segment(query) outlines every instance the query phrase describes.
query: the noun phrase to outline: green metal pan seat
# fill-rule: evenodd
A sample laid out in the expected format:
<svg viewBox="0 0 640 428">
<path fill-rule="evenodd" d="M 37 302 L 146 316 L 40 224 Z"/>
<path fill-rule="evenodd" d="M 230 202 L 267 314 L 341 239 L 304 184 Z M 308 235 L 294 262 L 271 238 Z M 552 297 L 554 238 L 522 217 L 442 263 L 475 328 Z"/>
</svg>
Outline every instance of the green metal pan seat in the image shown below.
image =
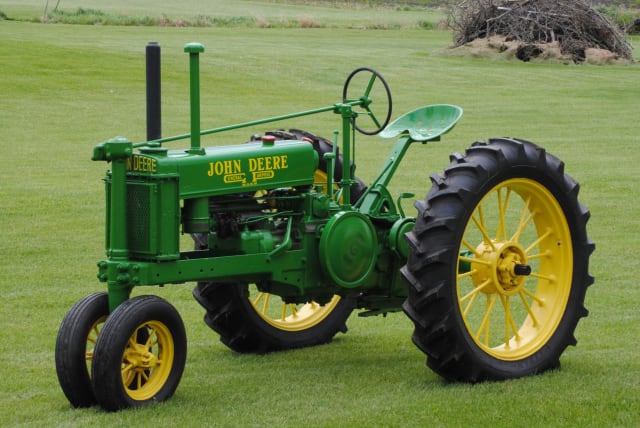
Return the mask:
<svg viewBox="0 0 640 428">
<path fill-rule="evenodd" d="M 379 135 L 381 138 L 392 138 L 402 134 L 408 133 L 412 140 L 424 142 L 438 140 L 441 135 L 452 129 L 463 114 L 462 108 L 454 105 L 442 104 L 437 105 L 431 105 L 422 107 L 406 113 L 389 124 Z"/>
</svg>

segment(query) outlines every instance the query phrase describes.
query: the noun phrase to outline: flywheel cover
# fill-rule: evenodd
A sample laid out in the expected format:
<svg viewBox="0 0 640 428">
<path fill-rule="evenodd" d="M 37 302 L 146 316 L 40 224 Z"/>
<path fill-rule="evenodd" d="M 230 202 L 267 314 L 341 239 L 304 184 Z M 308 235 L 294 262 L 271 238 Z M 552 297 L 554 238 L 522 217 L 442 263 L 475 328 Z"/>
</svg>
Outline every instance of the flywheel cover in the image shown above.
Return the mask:
<svg viewBox="0 0 640 428">
<path fill-rule="evenodd" d="M 360 286 L 371 274 L 375 266 L 378 249 L 378 241 L 376 232 L 368 217 L 356 211 L 341 211 L 331 218 L 324 228 L 320 240 L 320 263 L 325 274 L 338 285 L 348 288 L 354 288 Z"/>
</svg>

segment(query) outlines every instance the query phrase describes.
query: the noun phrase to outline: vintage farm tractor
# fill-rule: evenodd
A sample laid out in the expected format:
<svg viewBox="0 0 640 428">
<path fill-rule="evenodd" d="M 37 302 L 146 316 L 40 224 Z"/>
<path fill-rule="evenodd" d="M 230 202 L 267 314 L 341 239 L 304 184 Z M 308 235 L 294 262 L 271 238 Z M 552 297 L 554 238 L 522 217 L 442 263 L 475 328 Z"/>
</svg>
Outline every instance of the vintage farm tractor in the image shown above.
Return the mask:
<svg viewBox="0 0 640 428">
<path fill-rule="evenodd" d="M 261 353 L 327 343 L 346 328 L 346 320 L 356 308 L 362 315 L 374 315 L 403 310 L 414 323 L 413 341 L 427 356 L 427 365 L 447 380 L 473 382 L 523 377 L 557 367 L 565 347 L 575 344 L 574 331 L 580 318 L 588 314 L 583 304 L 587 287 L 594 281 L 588 272 L 588 259 L 594 248 L 585 231 L 589 213 L 577 200 L 579 185 L 564 173 L 564 164 L 537 145 L 519 139 L 497 138 L 475 143 L 463 154 L 453 153 L 445 171 L 431 176 L 432 186 L 425 198 L 415 202 L 416 217 L 406 215 L 400 202 L 413 194 L 392 196 L 387 186 L 410 147 L 423 147 L 453 128 L 463 111 L 454 105 L 431 105 L 408 112 L 391 123 L 391 93 L 380 73 L 368 68 L 357 69 L 346 78 L 341 101 L 328 107 L 202 131 L 200 127 L 199 55 L 205 50 L 199 43 L 185 45 L 190 61 L 191 133 L 160 139 L 158 120 L 148 119 L 148 141 L 136 144 L 119 137 L 95 146 L 92 159 L 112 164 L 106 176 L 106 260 L 98 262 L 98 277 L 108 288 L 79 300 L 64 317 L 58 334 L 55 353 L 58 378 L 65 395 L 75 408 L 97 404 L 108 411 L 169 399 L 178 386 L 186 362 L 186 334 L 180 315 L 170 303 L 154 295 L 130 296 L 133 287 L 197 282 L 193 294 L 206 311 L 205 321 L 229 348 L 237 352 Z M 331 141 L 301 130 L 267 132 L 239 145 L 201 147 L 201 136 L 329 111 L 339 115 L 341 126 Z M 377 177 L 367 186 L 354 176 L 355 131 L 396 140 Z M 159 71 L 159 46 L 148 45 L 148 99 L 158 99 Z M 190 138 L 190 148 L 169 151 L 163 143 Z M 180 249 L 180 234 L 192 235 L 196 249 Z"/>
</svg>

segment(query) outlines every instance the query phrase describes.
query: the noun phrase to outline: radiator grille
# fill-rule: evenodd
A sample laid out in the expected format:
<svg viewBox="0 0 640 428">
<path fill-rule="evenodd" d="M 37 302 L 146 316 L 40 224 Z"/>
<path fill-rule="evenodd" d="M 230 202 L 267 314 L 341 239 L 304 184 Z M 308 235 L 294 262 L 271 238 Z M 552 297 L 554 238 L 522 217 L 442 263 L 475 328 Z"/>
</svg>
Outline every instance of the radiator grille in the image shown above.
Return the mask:
<svg viewBox="0 0 640 428">
<path fill-rule="evenodd" d="M 152 203 L 151 199 L 152 186 L 145 184 L 141 184 L 129 183 L 127 187 L 127 222 L 128 244 L 130 251 L 136 252 L 149 253 L 154 251 L 153 239 L 153 235 L 151 231 L 151 215 Z"/>
<path fill-rule="evenodd" d="M 164 180 L 144 181 L 128 180 L 126 192 L 126 229 L 127 249 L 132 259 L 153 260 L 157 261 L 168 260 L 175 260 L 179 258 L 179 231 L 180 217 L 177 180 L 171 178 Z M 124 227 L 120 225 L 112 224 L 111 205 L 112 192 L 110 179 L 106 179 L 106 205 L 107 209 L 106 228 L 106 251 L 110 253 L 111 243 L 111 227 Z"/>
</svg>

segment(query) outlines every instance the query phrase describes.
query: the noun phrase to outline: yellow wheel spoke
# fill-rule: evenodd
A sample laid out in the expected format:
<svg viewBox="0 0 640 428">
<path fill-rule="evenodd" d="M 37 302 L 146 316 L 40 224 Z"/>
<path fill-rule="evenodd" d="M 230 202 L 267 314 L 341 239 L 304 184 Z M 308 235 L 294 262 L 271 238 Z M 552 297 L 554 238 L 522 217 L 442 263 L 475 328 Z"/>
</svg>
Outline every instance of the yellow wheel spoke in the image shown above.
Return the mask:
<svg viewBox="0 0 640 428">
<path fill-rule="evenodd" d="M 266 315 L 269 305 L 271 294 L 269 293 L 263 293 L 265 296 L 264 303 L 263 301 L 262 313 Z"/>
<path fill-rule="evenodd" d="M 465 247 L 474 254 L 475 257 L 481 257 L 481 255 L 474 246 L 473 246 L 464 239 L 462 241 L 462 245 Z"/>
<path fill-rule="evenodd" d="M 544 300 L 536 296 L 536 295 L 525 288 L 522 288 L 521 291 L 523 293 L 535 300 L 540 306 L 544 306 Z"/>
<path fill-rule="evenodd" d="M 265 294 L 266 293 L 260 292 L 259 292 L 256 297 L 252 302 L 253 305 L 257 307 L 258 304 Z"/>
<path fill-rule="evenodd" d="M 539 325 L 538 321 L 535 315 L 532 310 L 530 305 L 527 300 L 525 294 L 521 289 L 518 294 L 519 295 L 524 306 L 525 306 L 526 310 L 530 317 L 533 323 L 533 326 L 536 327 Z"/>
<path fill-rule="evenodd" d="M 491 261 L 485 260 L 486 259 L 468 257 L 464 256 L 460 256 L 458 260 L 465 261 L 471 263 L 481 264 L 486 265 L 492 265 Z"/>
<path fill-rule="evenodd" d="M 458 280 L 459 280 L 470 277 L 477 273 L 477 270 L 471 270 L 471 271 L 460 274 L 458 274 Z"/>
<path fill-rule="evenodd" d="M 473 296 L 480 292 L 480 291 L 491 283 L 491 280 L 488 279 L 485 281 L 480 285 L 476 287 L 471 291 L 461 298 L 460 297 L 459 301 L 462 302 Z"/>
<path fill-rule="evenodd" d="M 158 339 L 157 334 L 154 329 L 154 331 L 151 332 L 146 344 L 147 349 L 151 349 L 152 348 L 158 344 Z"/>
<path fill-rule="evenodd" d="M 519 238 L 526 227 L 534 218 L 534 213 L 530 211 L 529 206 L 530 208 L 531 197 L 528 197 L 522 210 L 521 217 L 517 228 L 514 234 L 511 239 L 512 242 L 518 242 Z"/>
<path fill-rule="evenodd" d="M 487 295 L 487 303 L 484 316 L 477 331 L 475 336 L 476 340 L 480 341 L 480 338 L 483 332 L 485 334 L 485 338 L 482 342 L 487 346 L 489 346 L 489 338 L 490 322 L 491 312 L 497 297 L 496 293 L 491 295 Z"/>
<path fill-rule="evenodd" d="M 129 372 L 134 368 L 133 364 L 129 363 L 124 365 L 123 365 L 122 369 L 121 369 L 123 377 L 123 378 L 126 377 Z"/>
<path fill-rule="evenodd" d="M 297 310 L 295 305 L 294 304 L 290 304 L 289 306 L 291 311 L 291 316 L 296 317 L 297 315 Z"/>
<path fill-rule="evenodd" d="M 282 306 L 282 311 L 280 315 L 280 321 L 286 321 L 287 319 L 287 308 L 289 308 L 291 309 L 291 313 L 294 314 L 295 309 L 295 305 L 283 303 Z"/>
<path fill-rule="evenodd" d="M 87 339 L 88 339 L 89 342 L 96 343 L 98 335 L 99 335 L 99 329 L 97 324 L 92 327 L 92 328 Z"/>
<path fill-rule="evenodd" d="M 548 282 L 553 283 L 555 282 L 555 276 L 553 275 L 544 275 L 536 273 L 531 273 L 530 276 L 536 278 L 548 281 Z"/>
<path fill-rule="evenodd" d="M 527 254 L 533 250 L 535 248 L 546 238 L 551 235 L 552 231 L 548 228 L 547 230 L 544 234 L 540 236 L 526 249 L 525 248 L 525 253 Z"/>
<path fill-rule="evenodd" d="M 496 234 L 496 240 L 506 239 L 507 237 L 506 222 L 505 218 L 511 193 L 511 189 L 506 187 L 506 193 L 505 198 L 503 203 L 502 198 L 502 189 L 497 190 L 498 205 L 499 217 L 499 221 Z"/>
<path fill-rule="evenodd" d="M 480 203 L 477 207 L 478 219 L 479 224 L 481 225 L 481 229 L 486 230 L 486 225 L 484 216 L 483 207 Z"/>
<path fill-rule="evenodd" d="M 501 296 L 501 300 L 505 313 L 505 328 L 504 345 L 508 350 L 511 335 L 509 326 L 513 332 L 516 339 L 518 342 L 520 339 L 517 328 L 515 322 L 513 318 L 513 314 L 511 308 L 511 303 L 510 296 Z"/>
<path fill-rule="evenodd" d="M 489 236 L 482 221 L 482 219 L 478 220 L 474 214 L 471 218 L 474 223 L 482 235 L 483 236 L 483 240 L 486 244 L 490 246 L 492 250 L 496 249 L 492 240 Z"/>
<path fill-rule="evenodd" d="M 463 312 L 463 318 L 466 318 L 470 310 L 473 306 L 479 294 L 478 293 L 474 293 L 476 294 L 471 295 L 471 299 L 468 303 L 466 307 Z"/>
<path fill-rule="evenodd" d="M 129 337 L 128 341 L 128 345 L 127 346 L 131 348 L 135 347 L 137 344 L 137 340 L 139 328 L 134 331 L 134 333 Z"/>
<path fill-rule="evenodd" d="M 529 260 L 540 259 L 550 257 L 551 253 L 551 252 L 547 250 L 543 253 L 532 254 L 532 255 L 527 254 L 527 259 Z"/>
</svg>

